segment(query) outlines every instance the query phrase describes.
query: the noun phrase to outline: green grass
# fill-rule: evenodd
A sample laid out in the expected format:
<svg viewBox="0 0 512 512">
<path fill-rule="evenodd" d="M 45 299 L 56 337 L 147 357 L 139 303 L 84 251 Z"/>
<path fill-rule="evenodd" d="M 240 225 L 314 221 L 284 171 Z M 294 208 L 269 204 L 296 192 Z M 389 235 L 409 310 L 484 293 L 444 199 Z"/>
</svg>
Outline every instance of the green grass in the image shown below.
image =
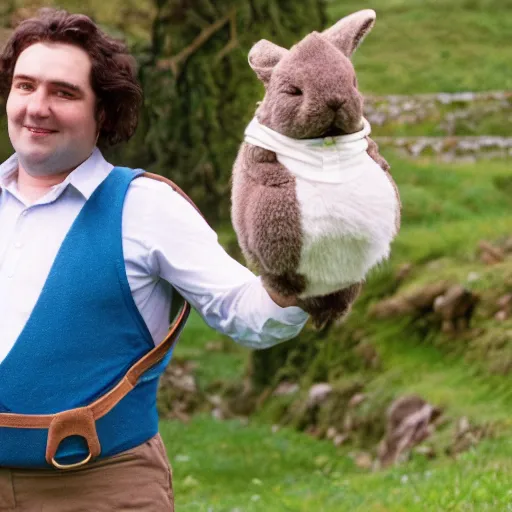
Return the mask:
<svg viewBox="0 0 512 512">
<path fill-rule="evenodd" d="M 512 120 L 512 104 L 508 102 L 508 106 L 498 107 L 498 111 L 485 111 L 481 109 L 473 109 L 467 119 L 461 118 L 456 120 L 453 124 L 447 123 L 446 118 L 448 109 L 440 105 L 423 119 L 413 124 L 407 120 L 403 122 L 393 121 L 387 122 L 383 125 L 372 127 L 373 135 L 377 137 L 436 137 L 457 136 L 461 137 L 488 136 L 510 137 L 510 131 L 509 127 Z M 465 110 L 469 106 L 464 106 Z"/>
<path fill-rule="evenodd" d="M 197 417 L 189 424 L 162 422 L 161 430 L 173 467 L 177 510 L 228 512 L 237 510 L 246 512 L 273 511 L 377 512 L 464 511 L 501 511 L 512 510 L 510 475 L 512 471 L 512 440 L 503 438 L 490 442 L 485 442 L 475 449 L 461 455 L 458 459 L 444 458 L 431 462 L 417 454 L 408 465 L 374 473 L 357 468 L 348 453 L 337 449 L 328 442 L 315 440 L 305 435 L 286 429 L 273 434 L 270 426 L 253 423 L 246 426 L 237 421 L 220 422 L 204 417 Z"/>
<path fill-rule="evenodd" d="M 367 318 L 363 309 L 357 307 L 346 329 L 365 324 L 367 337 L 378 351 L 381 369 L 365 377 L 365 392 L 371 396 L 416 393 L 444 409 L 448 424 L 439 428 L 430 441 L 439 456 L 431 462 L 416 453 L 408 463 L 392 469 L 373 473 L 359 468 L 353 462 L 354 445 L 336 448 L 330 443 L 284 427 L 277 434 L 271 431 L 271 409 L 263 407 L 247 424 L 237 421 L 220 422 L 205 416 L 194 417 L 190 423 L 162 422 L 161 428 L 173 466 L 178 510 L 217 511 L 375 511 L 512 511 L 512 448 L 511 427 L 512 393 L 507 377 L 490 374 L 485 363 L 489 349 L 486 344 L 472 346 L 459 339 L 443 340 L 434 331 L 426 335 L 411 325 L 410 319 L 378 321 Z M 492 240 L 512 233 L 512 224 L 509 161 L 492 161 L 471 165 L 444 165 L 431 161 L 411 162 L 390 154 L 392 171 L 402 193 L 403 207 L 403 227 L 394 247 L 392 261 L 372 275 L 366 287 L 369 298 L 385 295 L 396 266 L 406 261 L 413 263 L 414 269 L 404 289 L 444 277 L 462 283 L 470 272 L 477 270 L 482 278 L 470 284 L 477 292 L 490 293 L 505 286 L 509 263 L 488 267 L 477 261 L 476 246 L 481 238 Z M 200 385 L 205 387 L 219 379 L 240 379 L 244 374 L 249 351 L 213 333 L 194 315 L 176 350 L 176 357 L 197 360 Z M 444 453 L 452 442 L 455 419 L 466 415 L 472 424 L 493 424 L 494 437 L 454 459 Z M 222 352 L 207 352 L 204 347 L 214 338 L 222 341 Z M 232 247 L 232 232 L 227 228 L 221 231 L 220 241 Z M 488 319 L 486 337 L 493 338 L 493 322 Z M 375 443 L 365 448 L 374 455 Z M 326 354 L 336 348 L 332 342 L 326 349 Z M 363 295 L 361 305 L 369 304 Z M 500 333 L 508 332 L 505 323 Z"/>
<path fill-rule="evenodd" d="M 508 41 L 512 28 L 512 3 L 508 0 L 451 0 L 447 1 L 431 0 L 350 0 L 330 2 L 329 16 L 334 21 L 358 9 L 371 8 L 378 12 L 375 26 L 356 53 L 354 61 L 361 88 L 365 93 L 382 94 L 411 94 L 415 93 L 497 90 L 512 89 L 512 70 L 509 64 L 512 54 L 512 50 Z"/>
</svg>

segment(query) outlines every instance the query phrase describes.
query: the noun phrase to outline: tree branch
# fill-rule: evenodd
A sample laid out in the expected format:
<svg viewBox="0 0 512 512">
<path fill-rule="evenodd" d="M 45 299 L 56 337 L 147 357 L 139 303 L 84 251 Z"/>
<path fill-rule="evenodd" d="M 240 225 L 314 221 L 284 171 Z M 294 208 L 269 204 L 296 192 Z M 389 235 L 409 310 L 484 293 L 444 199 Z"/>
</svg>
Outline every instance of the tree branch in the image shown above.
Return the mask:
<svg viewBox="0 0 512 512">
<path fill-rule="evenodd" d="M 232 10 L 231 12 L 211 25 L 203 29 L 198 36 L 194 39 L 190 45 L 186 47 L 176 55 L 167 59 L 162 59 L 157 62 L 157 67 L 162 70 L 171 70 L 176 77 L 179 75 L 180 67 L 188 58 L 200 48 L 217 32 L 228 22 L 236 19 L 236 10 Z"/>
<path fill-rule="evenodd" d="M 238 47 L 239 43 L 237 38 L 236 21 L 236 11 L 233 11 L 230 16 L 230 40 L 226 46 L 215 56 L 214 62 L 217 63 L 225 57 L 229 52 Z"/>
</svg>

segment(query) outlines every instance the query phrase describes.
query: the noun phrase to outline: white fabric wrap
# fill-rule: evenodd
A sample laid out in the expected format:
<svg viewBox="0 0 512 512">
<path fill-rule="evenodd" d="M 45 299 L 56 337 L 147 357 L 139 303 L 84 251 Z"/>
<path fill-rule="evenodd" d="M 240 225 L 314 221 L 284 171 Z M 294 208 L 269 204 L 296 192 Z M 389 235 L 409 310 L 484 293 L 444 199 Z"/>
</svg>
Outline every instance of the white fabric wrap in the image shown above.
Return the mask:
<svg viewBox="0 0 512 512">
<path fill-rule="evenodd" d="M 351 284 L 363 281 L 370 270 L 389 256 L 390 245 L 396 233 L 396 220 L 399 207 L 395 190 L 388 176 L 367 153 L 368 144 L 366 137 L 371 131 L 368 121 L 364 118 L 362 130 L 352 134 L 332 137 L 298 140 L 280 134 L 259 123 L 254 117 L 245 130 L 245 142 L 275 152 L 280 163 L 295 176 L 297 197 L 301 214 L 302 250 L 298 272 L 307 278 L 308 286 L 302 297 L 325 295 L 344 288 Z"/>
</svg>

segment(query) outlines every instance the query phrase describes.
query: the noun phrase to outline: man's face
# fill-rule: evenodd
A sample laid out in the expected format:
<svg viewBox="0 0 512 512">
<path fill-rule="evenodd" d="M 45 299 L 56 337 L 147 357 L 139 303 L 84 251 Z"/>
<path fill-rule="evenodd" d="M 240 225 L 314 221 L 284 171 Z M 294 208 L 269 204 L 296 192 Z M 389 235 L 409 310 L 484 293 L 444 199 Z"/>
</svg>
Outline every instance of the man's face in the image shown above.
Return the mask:
<svg viewBox="0 0 512 512">
<path fill-rule="evenodd" d="M 73 45 L 57 43 L 37 43 L 30 46 L 19 55 L 14 69 L 12 85 L 6 106 L 9 136 L 24 170 L 34 176 L 48 175 L 72 170 L 89 157 L 95 145 L 97 133 L 95 110 L 96 99 L 90 83 L 91 60 L 85 51 Z"/>
</svg>

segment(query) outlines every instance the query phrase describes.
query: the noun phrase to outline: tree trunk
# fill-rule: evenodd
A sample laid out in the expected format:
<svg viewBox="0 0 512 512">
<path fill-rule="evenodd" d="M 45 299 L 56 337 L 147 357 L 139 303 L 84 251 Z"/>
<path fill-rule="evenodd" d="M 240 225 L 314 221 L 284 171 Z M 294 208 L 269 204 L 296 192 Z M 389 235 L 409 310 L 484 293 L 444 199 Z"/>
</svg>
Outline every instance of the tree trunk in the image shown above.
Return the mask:
<svg viewBox="0 0 512 512">
<path fill-rule="evenodd" d="M 263 89 L 247 63 L 247 54 L 253 44 L 264 37 L 288 48 L 311 30 L 321 30 L 325 24 L 324 0 L 304 0 L 298 5 L 295 0 L 216 0 L 215 4 L 210 0 L 155 0 L 157 12 L 153 28 L 153 41 L 151 54 L 141 68 L 141 79 L 146 98 L 143 124 L 129 151 L 138 164 L 174 180 L 193 198 L 211 222 L 229 218 L 230 175 L 232 166 L 246 125 L 254 113 L 257 101 L 262 97 Z"/>
</svg>

